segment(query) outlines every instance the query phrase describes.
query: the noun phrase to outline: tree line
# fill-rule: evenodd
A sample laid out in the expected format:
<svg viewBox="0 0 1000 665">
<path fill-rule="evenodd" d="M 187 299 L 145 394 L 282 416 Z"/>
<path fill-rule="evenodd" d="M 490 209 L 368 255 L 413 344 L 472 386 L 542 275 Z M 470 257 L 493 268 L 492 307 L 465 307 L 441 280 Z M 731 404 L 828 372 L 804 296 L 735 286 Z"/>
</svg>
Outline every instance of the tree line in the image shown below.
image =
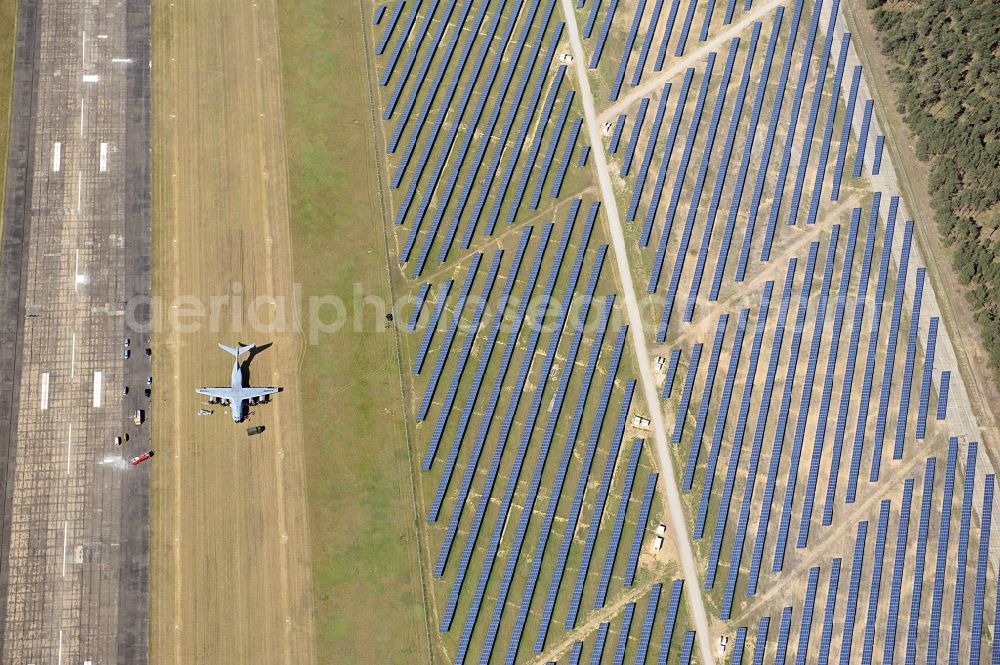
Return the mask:
<svg viewBox="0 0 1000 665">
<path fill-rule="evenodd" d="M 980 329 L 995 381 L 1000 385 L 1000 3 L 995 0 L 966 0 L 959 2 L 944 0 L 865 0 L 873 24 L 880 34 L 883 52 L 891 61 L 890 74 L 897 86 L 898 110 L 917 139 L 916 156 L 929 164 L 929 192 L 941 239 L 951 248 L 954 272 L 966 287 L 965 295 Z"/>
</svg>

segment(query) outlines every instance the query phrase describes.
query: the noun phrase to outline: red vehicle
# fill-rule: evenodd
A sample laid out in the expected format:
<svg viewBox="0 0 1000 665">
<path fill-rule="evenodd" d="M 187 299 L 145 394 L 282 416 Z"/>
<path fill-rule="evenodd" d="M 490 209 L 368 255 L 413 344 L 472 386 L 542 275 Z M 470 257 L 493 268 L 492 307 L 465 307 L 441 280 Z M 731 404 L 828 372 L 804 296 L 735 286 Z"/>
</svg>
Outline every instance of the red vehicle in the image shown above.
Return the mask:
<svg viewBox="0 0 1000 665">
<path fill-rule="evenodd" d="M 130 459 L 130 464 L 137 465 L 150 458 L 154 455 L 154 451 L 148 451 L 141 455 Z"/>
</svg>

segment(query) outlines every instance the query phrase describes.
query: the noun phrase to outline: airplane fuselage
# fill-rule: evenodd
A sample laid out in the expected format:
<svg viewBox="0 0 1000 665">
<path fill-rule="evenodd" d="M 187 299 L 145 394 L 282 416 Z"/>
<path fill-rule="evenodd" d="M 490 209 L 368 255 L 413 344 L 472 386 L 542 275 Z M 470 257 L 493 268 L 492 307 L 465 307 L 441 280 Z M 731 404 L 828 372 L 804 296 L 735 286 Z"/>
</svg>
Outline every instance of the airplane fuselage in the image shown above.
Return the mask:
<svg viewBox="0 0 1000 665">
<path fill-rule="evenodd" d="M 238 360 L 235 360 L 231 377 L 231 387 L 234 392 L 244 389 L 242 371 Z M 233 400 L 231 407 L 233 420 L 237 423 L 241 422 L 245 416 L 245 406 L 246 400 Z"/>
</svg>

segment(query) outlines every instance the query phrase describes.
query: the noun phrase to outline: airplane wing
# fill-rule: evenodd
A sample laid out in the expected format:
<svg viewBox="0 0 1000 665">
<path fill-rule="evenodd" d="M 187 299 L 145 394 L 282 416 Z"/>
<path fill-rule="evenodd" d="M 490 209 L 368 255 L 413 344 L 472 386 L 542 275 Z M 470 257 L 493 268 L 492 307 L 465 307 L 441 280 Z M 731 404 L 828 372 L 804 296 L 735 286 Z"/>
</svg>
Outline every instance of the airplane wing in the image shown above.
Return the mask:
<svg viewBox="0 0 1000 665">
<path fill-rule="evenodd" d="M 241 399 L 238 395 L 238 391 L 234 391 L 231 387 L 203 387 L 198 389 L 194 392 L 201 394 L 217 398 L 231 401 L 234 399 Z"/>
<path fill-rule="evenodd" d="M 248 400 L 267 395 L 277 393 L 280 389 L 276 387 L 245 387 L 238 391 L 239 393 L 239 399 Z"/>
</svg>

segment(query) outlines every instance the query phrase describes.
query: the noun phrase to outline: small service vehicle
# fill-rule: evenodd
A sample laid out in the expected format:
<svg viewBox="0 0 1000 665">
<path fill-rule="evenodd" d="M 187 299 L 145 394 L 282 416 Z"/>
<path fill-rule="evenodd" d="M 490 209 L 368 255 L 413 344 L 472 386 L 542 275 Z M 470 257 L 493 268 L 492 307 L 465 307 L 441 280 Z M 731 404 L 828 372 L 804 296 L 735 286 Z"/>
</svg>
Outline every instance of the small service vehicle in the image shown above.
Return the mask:
<svg viewBox="0 0 1000 665">
<path fill-rule="evenodd" d="M 135 411 L 133 421 L 135 425 L 142 425 L 144 418 L 144 411 L 140 409 Z"/>
<path fill-rule="evenodd" d="M 146 460 L 150 459 L 155 453 L 151 450 L 143 454 L 135 457 L 129 460 L 131 465 L 137 465 L 141 463 Z"/>
</svg>

